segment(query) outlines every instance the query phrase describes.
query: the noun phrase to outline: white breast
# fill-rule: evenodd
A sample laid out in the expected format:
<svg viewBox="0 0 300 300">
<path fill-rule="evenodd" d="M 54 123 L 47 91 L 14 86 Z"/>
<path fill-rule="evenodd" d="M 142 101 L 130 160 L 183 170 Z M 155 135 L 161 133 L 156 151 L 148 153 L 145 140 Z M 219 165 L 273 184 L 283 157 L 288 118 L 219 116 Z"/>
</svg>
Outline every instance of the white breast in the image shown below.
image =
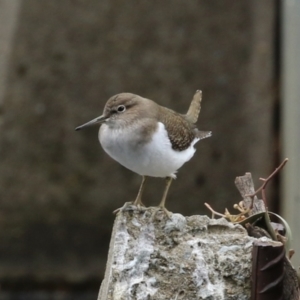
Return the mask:
<svg viewBox="0 0 300 300">
<path fill-rule="evenodd" d="M 164 125 L 159 122 L 157 129 L 149 143 L 145 144 L 141 143 L 137 143 L 137 133 L 134 128 L 126 129 L 122 128 L 122 131 L 118 129 L 111 129 L 105 124 L 102 125 L 99 131 L 99 141 L 106 153 L 121 164 L 132 171 L 142 175 L 156 177 L 165 177 L 170 176 L 175 178 L 175 172 L 186 162 L 190 160 L 196 151 L 193 145 L 200 139 L 194 139 L 190 147 L 182 151 L 177 151 L 173 150 Z"/>
</svg>

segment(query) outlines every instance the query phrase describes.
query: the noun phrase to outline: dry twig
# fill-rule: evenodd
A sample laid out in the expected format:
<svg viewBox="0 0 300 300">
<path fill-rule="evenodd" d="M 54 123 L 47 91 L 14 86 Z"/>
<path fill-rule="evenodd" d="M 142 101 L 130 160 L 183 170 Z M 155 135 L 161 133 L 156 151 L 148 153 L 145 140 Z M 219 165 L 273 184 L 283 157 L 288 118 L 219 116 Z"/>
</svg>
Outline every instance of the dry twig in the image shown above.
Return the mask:
<svg viewBox="0 0 300 300">
<path fill-rule="evenodd" d="M 280 165 L 280 166 L 275 169 L 266 179 L 264 178 L 258 178 L 263 181 L 263 182 L 262 186 L 257 189 L 254 193 L 245 195 L 248 197 L 251 197 L 252 199 L 253 200 L 255 195 L 257 195 L 261 190 L 262 196 L 262 198 L 266 207 L 267 201 L 265 191 L 265 189 L 269 181 L 284 167 L 288 160 L 288 158 L 286 158 Z M 252 207 L 253 205 L 253 201 L 252 202 Z"/>
</svg>

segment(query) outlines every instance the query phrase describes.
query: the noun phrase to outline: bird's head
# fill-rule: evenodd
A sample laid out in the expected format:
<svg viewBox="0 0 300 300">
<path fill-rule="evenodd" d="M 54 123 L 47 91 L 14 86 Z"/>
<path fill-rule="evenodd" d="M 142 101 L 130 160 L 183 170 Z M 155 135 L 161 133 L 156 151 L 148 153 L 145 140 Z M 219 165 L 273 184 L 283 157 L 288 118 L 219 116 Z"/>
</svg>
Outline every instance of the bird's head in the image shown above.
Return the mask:
<svg viewBox="0 0 300 300">
<path fill-rule="evenodd" d="M 135 120 L 138 115 L 143 113 L 146 109 L 146 105 L 147 100 L 137 95 L 129 93 L 122 93 L 111 97 L 107 102 L 104 108 L 102 115 L 78 127 L 74 130 L 80 130 L 86 127 L 98 124 L 106 123 L 109 127 L 121 127 Z"/>
</svg>

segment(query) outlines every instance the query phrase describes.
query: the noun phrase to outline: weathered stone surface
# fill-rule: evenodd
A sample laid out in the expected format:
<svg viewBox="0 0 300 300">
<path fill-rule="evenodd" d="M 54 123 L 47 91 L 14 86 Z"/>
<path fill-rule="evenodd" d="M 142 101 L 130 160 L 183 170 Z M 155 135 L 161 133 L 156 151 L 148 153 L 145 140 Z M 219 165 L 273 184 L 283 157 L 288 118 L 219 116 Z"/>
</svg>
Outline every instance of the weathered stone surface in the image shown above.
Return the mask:
<svg viewBox="0 0 300 300">
<path fill-rule="evenodd" d="M 98 300 L 120 300 L 133 299 L 140 300 L 190 299 L 237 300 L 250 299 L 250 287 L 252 248 L 254 238 L 250 237 L 242 226 L 232 224 L 223 219 L 210 219 L 205 216 L 197 216 L 185 217 L 179 214 L 175 214 L 169 219 L 164 215 L 157 214 L 157 218 L 152 218 L 154 209 L 149 209 L 144 212 L 128 211 L 120 213 L 116 219 L 113 232 L 105 277 L 101 287 Z"/>
</svg>

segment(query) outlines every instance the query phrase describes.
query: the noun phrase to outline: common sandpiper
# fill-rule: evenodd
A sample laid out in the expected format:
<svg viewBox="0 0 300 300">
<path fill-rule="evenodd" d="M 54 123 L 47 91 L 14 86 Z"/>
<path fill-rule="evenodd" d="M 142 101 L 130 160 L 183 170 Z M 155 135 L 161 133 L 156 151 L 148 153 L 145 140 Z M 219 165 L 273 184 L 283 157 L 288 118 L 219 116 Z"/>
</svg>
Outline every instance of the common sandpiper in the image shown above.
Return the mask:
<svg viewBox="0 0 300 300">
<path fill-rule="evenodd" d="M 200 131 L 196 128 L 196 124 L 201 108 L 202 92 L 197 90 L 192 100 L 189 108 L 186 114 L 180 114 L 168 108 L 159 105 L 153 101 L 131 93 L 121 93 L 113 96 L 107 101 L 102 115 L 74 129 L 79 130 L 92 125 L 101 124 L 98 136 L 101 145 L 106 153 L 122 165 L 132 171 L 142 176 L 142 182 L 137 196 L 133 204 L 138 207 L 143 206 L 142 199 L 142 195 L 147 177 L 159 177 L 166 178 L 166 186 L 160 203 L 158 207 L 164 210 L 169 216 L 169 213 L 165 207 L 165 202 L 172 179 L 176 178 L 176 172 L 185 163 L 191 159 L 196 151 L 194 145 L 200 140 L 211 136 L 211 131 Z"/>
</svg>

